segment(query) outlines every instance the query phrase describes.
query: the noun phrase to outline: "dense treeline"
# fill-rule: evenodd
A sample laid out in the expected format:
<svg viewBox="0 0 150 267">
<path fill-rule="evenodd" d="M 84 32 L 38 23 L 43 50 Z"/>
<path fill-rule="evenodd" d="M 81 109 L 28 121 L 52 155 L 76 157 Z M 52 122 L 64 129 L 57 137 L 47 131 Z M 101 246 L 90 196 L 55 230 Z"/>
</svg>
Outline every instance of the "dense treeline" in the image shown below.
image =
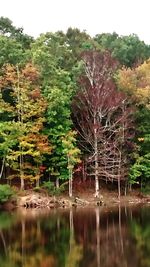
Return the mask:
<svg viewBox="0 0 150 267">
<path fill-rule="evenodd" d="M 0 17 L 0 24 L 0 123 L 0 178 L 7 179 L 19 178 L 21 182 L 21 189 L 24 189 L 26 180 L 38 186 L 40 181 L 53 180 L 58 188 L 60 182 L 69 181 L 69 195 L 72 196 L 72 179 L 78 175 L 84 180 L 95 179 L 95 195 L 99 196 L 99 183 L 101 179 L 107 183 L 111 182 L 117 184 L 119 196 L 121 185 L 127 190 L 129 184 L 138 183 L 145 186 L 149 184 L 150 168 L 150 128 L 149 124 L 150 114 L 150 81 L 149 77 L 150 67 L 150 46 L 141 41 L 136 35 L 120 36 L 115 33 L 111 34 L 98 34 L 93 38 L 78 29 L 69 28 L 66 33 L 61 32 L 41 34 L 36 40 L 24 33 L 23 28 L 16 28 L 8 18 Z"/>
</svg>

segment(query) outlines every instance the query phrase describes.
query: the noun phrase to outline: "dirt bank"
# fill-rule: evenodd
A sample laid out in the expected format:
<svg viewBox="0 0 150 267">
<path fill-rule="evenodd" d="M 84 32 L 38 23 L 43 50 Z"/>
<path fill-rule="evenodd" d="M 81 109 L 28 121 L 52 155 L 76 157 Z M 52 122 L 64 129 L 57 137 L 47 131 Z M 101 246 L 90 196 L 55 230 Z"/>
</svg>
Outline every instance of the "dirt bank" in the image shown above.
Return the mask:
<svg viewBox="0 0 150 267">
<path fill-rule="evenodd" d="M 30 192 L 25 192 L 24 195 L 18 196 L 17 201 L 17 207 L 32 208 L 50 208 L 48 209 L 56 208 L 60 208 L 58 207 L 65 208 L 76 207 L 81 206 L 85 207 L 89 206 L 93 207 L 98 206 L 109 206 L 121 204 L 121 205 L 130 204 L 146 203 L 150 203 L 150 196 L 145 196 L 138 192 L 133 192 L 129 194 L 126 196 L 121 196 L 119 200 L 117 193 L 118 192 L 111 192 L 105 191 L 101 192 L 101 194 L 99 198 L 95 198 L 94 196 L 94 192 L 90 191 L 85 192 L 81 194 L 77 192 L 72 198 L 70 198 L 65 194 L 64 194 L 60 196 L 49 196 L 46 194 L 40 193 L 36 193 L 32 191 L 28 191 Z"/>
</svg>

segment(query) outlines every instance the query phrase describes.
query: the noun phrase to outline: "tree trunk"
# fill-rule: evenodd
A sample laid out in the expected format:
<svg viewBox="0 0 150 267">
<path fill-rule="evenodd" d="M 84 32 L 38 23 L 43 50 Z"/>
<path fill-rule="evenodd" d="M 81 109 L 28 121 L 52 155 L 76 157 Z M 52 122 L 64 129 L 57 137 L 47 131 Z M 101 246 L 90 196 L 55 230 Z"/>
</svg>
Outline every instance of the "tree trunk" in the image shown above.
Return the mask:
<svg viewBox="0 0 150 267">
<path fill-rule="evenodd" d="M 69 169 L 69 197 L 72 197 L 72 179 L 73 181 L 72 176 L 72 169 Z"/>
<path fill-rule="evenodd" d="M 56 181 L 56 187 L 58 190 L 60 186 L 59 183 L 59 178 L 57 176 Z"/>
<path fill-rule="evenodd" d="M 141 192 L 142 192 L 143 185 L 142 181 L 142 177 L 141 180 L 140 184 Z"/>
<path fill-rule="evenodd" d="M 127 190 L 128 186 L 127 182 L 128 183 L 126 178 L 125 183 L 125 187 L 124 191 L 125 197 L 127 194 Z"/>
<path fill-rule="evenodd" d="M 84 162 L 83 160 L 82 166 L 82 170 L 83 182 L 87 181 L 86 180 L 86 169 L 87 167 L 86 158 Z"/>
<path fill-rule="evenodd" d="M 3 157 L 1 169 L 0 174 L 0 180 L 2 177 L 5 164 L 5 157 Z"/>
<path fill-rule="evenodd" d="M 22 117 L 23 113 L 23 109 L 21 97 L 20 79 L 20 76 L 18 64 L 16 67 L 17 71 L 17 78 L 18 76 L 17 85 L 17 101 L 19 105 L 18 106 L 18 122 L 20 123 L 21 127 L 22 130 L 23 123 L 23 119 Z M 20 144 L 19 145 L 19 149 L 20 153 L 19 160 L 20 176 L 21 184 L 21 188 L 19 189 L 24 190 L 24 185 L 23 170 L 23 161 L 22 148 Z"/>
<path fill-rule="evenodd" d="M 37 179 L 36 182 L 36 187 L 40 187 L 40 183 L 38 182 L 41 180 Z"/>
<path fill-rule="evenodd" d="M 19 189 L 24 190 L 24 180 L 25 179 L 21 178 L 21 188 Z"/>
<path fill-rule="evenodd" d="M 21 186 L 21 190 L 24 190 L 24 184 L 23 171 L 23 157 L 24 156 L 20 155 L 20 174 Z M 21 152 L 21 147 L 20 150 Z"/>
<path fill-rule="evenodd" d="M 121 190 L 120 187 L 120 176 L 119 174 L 118 181 L 118 197 L 120 201 Z"/>
<path fill-rule="evenodd" d="M 129 182 L 128 187 L 128 188 L 131 193 L 132 189 L 132 184 L 130 183 Z"/>
<path fill-rule="evenodd" d="M 98 130 L 94 129 L 94 153 L 95 157 L 94 155 L 95 167 L 94 165 L 95 169 L 95 197 L 99 197 L 99 185 L 98 170 L 98 148 L 97 135 L 97 131 Z"/>
<path fill-rule="evenodd" d="M 120 184 L 121 176 L 121 153 L 119 150 L 119 160 L 118 173 L 118 197 L 120 201 L 121 191 L 121 182 Z"/>
</svg>

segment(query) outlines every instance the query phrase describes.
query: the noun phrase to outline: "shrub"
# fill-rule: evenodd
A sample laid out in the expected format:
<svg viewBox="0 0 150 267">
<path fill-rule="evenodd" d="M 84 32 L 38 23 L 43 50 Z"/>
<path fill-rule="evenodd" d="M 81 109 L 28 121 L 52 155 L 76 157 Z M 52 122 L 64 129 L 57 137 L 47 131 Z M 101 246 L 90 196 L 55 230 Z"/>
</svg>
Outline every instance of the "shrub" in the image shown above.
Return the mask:
<svg viewBox="0 0 150 267">
<path fill-rule="evenodd" d="M 44 182 L 42 186 L 42 188 L 46 189 L 50 195 L 58 195 L 64 191 L 64 188 L 62 184 L 59 188 L 56 188 L 53 182 L 47 181 L 48 182 Z"/>
<path fill-rule="evenodd" d="M 0 204 L 2 204 L 6 202 L 14 195 L 14 191 L 12 189 L 9 185 L 0 185 Z"/>
<path fill-rule="evenodd" d="M 150 195 L 150 185 L 149 184 L 144 187 L 142 187 L 142 190 L 141 190 L 144 195 Z"/>
</svg>

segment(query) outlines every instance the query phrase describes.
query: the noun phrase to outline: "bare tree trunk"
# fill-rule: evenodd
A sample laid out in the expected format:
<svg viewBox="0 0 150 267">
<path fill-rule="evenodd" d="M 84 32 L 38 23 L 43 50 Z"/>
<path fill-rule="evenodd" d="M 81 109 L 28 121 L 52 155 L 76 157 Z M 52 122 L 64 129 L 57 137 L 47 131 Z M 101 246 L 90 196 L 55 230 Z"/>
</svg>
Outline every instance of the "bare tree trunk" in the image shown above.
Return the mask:
<svg viewBox="0 0 150 267">
<path fill-rule="evenodd" d="M 4 155 L 2 162 L 2 164 L 0 174 L 0 180 L 2 177 L 5 164 L 5 159 L 6 159 Z"/>
<path fill-rule="evenodd" d="M 128 189 L 131 193 L 132 189 L 132 184 L 130 183 L 128 183 Z"/>
<path fill-rule="evenodd" d="M 23 190 L 24 190 L 24 180 L 25 179 L 21 178 L 21 185 L 20 189 Z"/>
<path fill-rule="evenodd" d="M 56 187 L 58 190 L 60 186 L 59 181 L 59 177 L 57 177 L 56 180 Z"/>
<path fill-rule="evenodd" d="M 40 179 L 37 179 L 36 182 L 36 187 L 40 187 L 40 181 L 39 183 Z"/>
<path fill-rule="evenodd" d="M 24 190 L 24 184 L 23 171 L 23 157 L 24 156 L 20 155 L 20 176 L 21 184 L 21 188 L 19 189 Z M 21 151 L 21 148 L 20 149 Z"/>
<path fill-rule="evenodd" d="M 68 162 L 69 176 L 69 197 L 72 197 L 72 188 L 73 176 L 72 178 L 73 175 L 73 171 L 71 167 L 70 169 L 70 159 L 68 155 Z"/>
<path fill-rule="evenodd" d="M 141 192 L 143 187 L 142 179 L 141 177 L 141 180 L 140 184 Z"/>
<path fill-rule="evenodd" d="M 120 201 L 121 191 L 121 182 L 120 184 L 121 176 L 121 153 L 119 150 L 119 160 L 118 173 L 118 197 Z"/>
<path fill-rule="evenodd" d="M 127 182 L 127 178 L 125 181 L 125 188 L 124 193 L 126 197 L 127 194 L 127 189 L 128 187 Z"/>
<path fill-rule="evenodd" d="M 86 158 L 84 162 L 83 160 L 82 172 L 83 180 L 84 183 L 86 180 Z"/>
<path fill-rule="evenodd" d="M 72 169 L 69 169 L 69 197 L 72 197 L 72 179 L 73 181 L 72 176 Z"/>
<path fill-rule="evenodd" d="M 94 155 L 95 167 L 95 197 L 99 197 L 99 184 L 98 169 L 98 144 L 97 135 L 97 131 L 98 130 L 94 129 L 94 153 L 95 157 Z"/>
<path fill-rule="evenodd" d="M 21 187 L 21 188 L 19 189 L 24 190 L 24 178 L 23 175 L 24 177 L 23 166 L 23 155 L 20 153 L 22 153 L 22 149 L 20 146 L 20 152 L 19 163 L 20 173 Z"/>
<path fill-rule="evenodd" d="M 121 190 L 120 187 L 120 176 L 119 174 L 118 181 L 118 197 L 120 201 Z"/>
<path fill-rule="evenodd" d="M 20 107 L 18 107 L 18 122 L 19 120 L 21 127 L 23 124 L 23 108 L 21 104 L 22 104 L 21 95 L 20 83 L 20 79 L 19 68 L 17 64 L 17 77 L 18 75 L 17 88 L 18 92 L 17 93 L 17 97 L 18 105 L 19 103 Z M 24 190 L 24 185 L 23 170 L 23 160 L 22 149 L 21 145 L 19 145 L 19 149 L 20 153 L 19 160 L 20 176 L 21 184 L 21 190 Z"/>
</svg>

